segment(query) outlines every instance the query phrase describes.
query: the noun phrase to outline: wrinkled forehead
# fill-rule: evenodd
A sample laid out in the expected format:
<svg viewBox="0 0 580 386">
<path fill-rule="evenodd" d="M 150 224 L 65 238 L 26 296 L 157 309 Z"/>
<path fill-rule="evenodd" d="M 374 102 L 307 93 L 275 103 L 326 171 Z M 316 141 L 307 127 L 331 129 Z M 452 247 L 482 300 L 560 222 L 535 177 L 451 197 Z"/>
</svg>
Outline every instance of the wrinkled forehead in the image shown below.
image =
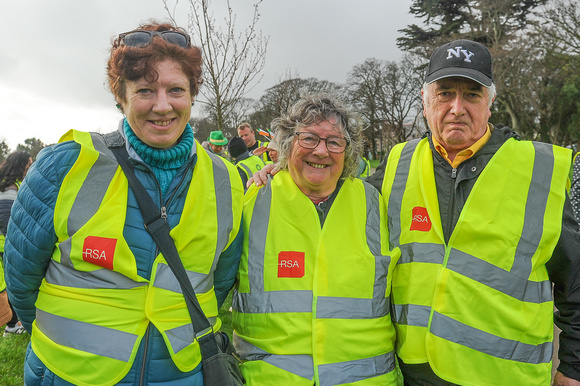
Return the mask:
<svg viewBox="0 0 580 386">
<path fill-rule="evenodd" d="M 430 84 L 431 87 L 436 90 L 447 89 L 465 89 L 469 90 L 480 91 L 488 88 L 475 81 L 468 78 L 462 77 L 449 77 L 447 78 L 440 79 Z"/>
</svg>

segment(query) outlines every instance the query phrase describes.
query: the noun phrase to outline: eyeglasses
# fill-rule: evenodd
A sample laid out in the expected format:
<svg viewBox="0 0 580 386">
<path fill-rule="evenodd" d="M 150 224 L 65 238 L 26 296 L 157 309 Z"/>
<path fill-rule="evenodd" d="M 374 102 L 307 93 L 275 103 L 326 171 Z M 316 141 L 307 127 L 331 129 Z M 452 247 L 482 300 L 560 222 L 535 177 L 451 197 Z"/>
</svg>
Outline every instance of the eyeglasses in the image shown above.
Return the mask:
<svg viewBox="0 0 580 386">
<path fill-rule="evenodd" d="M 332 153 L 343 153 L 348 145 L 348 141 L 346 139 L 338 137 L 333 137 L 323 138 L 313 133 L 305 132 L 297 132 L 294 134 L 298 136 L 298 142 L 301 147 L 308 149 L 315 149 L 319 144 L 322 139 L 325 142 L 327 150 Z"/>
<path fill-rule="evenodd" d="M 160 31 L 138 30 L 119 34 L 119 37 L 124 44 L 131 47 L 141 47 L 150 44 L 154 36 L 158 36 L 168 42 L 179 46 L 183 48 L 188 48 L 190 45 L 190 36 L 184 33 L 177 31 Z"/>
</svg>

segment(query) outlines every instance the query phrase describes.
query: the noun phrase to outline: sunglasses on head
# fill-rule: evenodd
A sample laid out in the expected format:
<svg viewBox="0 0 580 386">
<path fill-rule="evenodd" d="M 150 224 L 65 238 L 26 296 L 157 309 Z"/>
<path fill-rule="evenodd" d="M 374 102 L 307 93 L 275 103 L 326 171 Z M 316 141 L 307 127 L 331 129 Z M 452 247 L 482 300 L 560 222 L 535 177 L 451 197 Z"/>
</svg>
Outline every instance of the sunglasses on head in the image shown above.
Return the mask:
<svg viewBox="0 0 580 386">
<path fill-rule="evenodd" d="M 119 34 L 120 41 L 126 45 L 126 46 L 135 47 L 145 46 L 151 43 L 154 36 L 158 36 L 168 42 L 179 46 L 183 48 L 188 48 L 190 45 L 190 36 L 184 33 L 176 31 L 160 31 L 138 30 Z"/>
</svg>

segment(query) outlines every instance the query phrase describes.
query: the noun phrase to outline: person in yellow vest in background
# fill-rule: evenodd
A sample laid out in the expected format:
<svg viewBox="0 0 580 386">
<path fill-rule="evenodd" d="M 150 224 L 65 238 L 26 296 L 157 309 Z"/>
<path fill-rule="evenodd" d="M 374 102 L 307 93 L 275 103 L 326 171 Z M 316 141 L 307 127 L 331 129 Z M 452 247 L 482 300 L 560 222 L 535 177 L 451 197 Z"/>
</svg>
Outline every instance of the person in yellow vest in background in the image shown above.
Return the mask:
<svg viewBox="0 0 580 386">
<path fill-rule="evenodd" d="M 181 287 L 146 227 L 133 191 L 111 148 L 126 150 L 136 176 L 159 208 L 159 221 L 169 227 L 178 253 L 203 311 L 216 331 L 222 326 L 217 312 L 234 283 L 241 250 L 240 230 L 243 190 L 234 166 L 222 158 L 207 152 L 195 140 L 189 122 L 193 102 L 201 84 L 202 54 L 182 28 L 151 21 L 113 40 L 107 67 L 109 86 L 124 117 L 117 130 L 106 134 L 72 131 L 64 135 L 59 143 L 42 150 L 24 181 L 14 203 L 5 246 L 6 278 L 10 298 L 26 330 L 31 333 L 31 344 L 26 356 L 24 383 L 28 385 L 115 385 L 171 385 L 180 384 L 203 386 L 202 360 L 197 337 L 204 332 L 194 331 Z"/>
<path fill-rule="evenodd" d="M 228 141 L 223 135 L 222 131 L 212 131 L 209 136 L 207 140 L 202 143 L 202 147 L 208 151 L 212 153 L 220 156 L 227 159 L 227 151 L 224 150 L 224 146 L 227 145 Z"/>
<path fill-rule="evenodd" d="M 257 171 L 262 169 L 265 165 L 264 161 L 259 157 L 250 154 L 243 139 L 239 137 L 233 137 L 228 144 L 228 152 L 233 159 L 236 166 L 244 187 L 245 187 L 248 180 Z"/>
<path fill-rule="evenodd" d="M 578 228 L 566 190 L 572 151 L 550 144 L 520 140 L 519 136 L 507 127 L 489 123 L 490 107 L 496 95 L 490 53 L 484 45 L 468 40 L 458 40 L 443 45 L 434 50 L 427 68 L 422 94 L 424 113 L 430 130 L 425 137 L 395 146 L 369 181 L 382 191 L 388 210 L 390 243 L 402 253 L 393 280 L 393 317 L 397 330 L 397 355 L 407 385 L 550 385 L 551 379 L 554 320 L 552 290 L 553 283 L 556 309 L 555 320 L 560 330 L 559 366 L 554 385 L 580 385 L 580 249 L 578 243 Z"/>
<path fill-rule="evenodd" d="M 397 377 L 394 348 L 395 332 L 390 316 L 391 277 L 400 251 L 389 254 L 387 227 L 384 203 L 376 189 L 356 177 L 359 156 L 362 146 L 361 127 L 350 111 L 334 98 L 325 94 L 314 94 L 303 98 L 290 108 L 288 115 L 273 121 L 281 171 L 262 188 L 251 187 L 246 193 L 243 216 L 244 240 L 243 254 L 233 300 L 234 343 L 243 361 L 242 370 L 248 385 L 397 385 Z"/>
<path fill-rule="evenodd" d="M 370 161 L 366 158 L 362 156 L 359 159 L 358 171 L 357 171 L 359 179 L 360 178 L 365 178 L 370 176 L 371 174 L 371 166 Z"/>
<path fill-rule="evenodd" d="M 4 278 L 3 257 L 5 238 L 9 221 L 11 209 L 19 188 L 33 161 L 29 153 L 25 151 L 19 151 L 9 154 L 5 161 L 0 166 L 0 327 L 6 324 L 4 331 L 3 336 L 6 337 L 12 334 L 20 334 L 25 331 L 17 315 L 12 309 L 7 297 L 6 286 Z M 4 320 L 6 316 L 8 319 Z"/>
<path fill-rule="evenodd" d="M 239 137 L 243 139 L 246 145 L 247 149 L 251 154 L 261 158 L 264 162 L 271 161 L 266 150 L 267 148 L 268 142 L 256 140 L 255 136 L 255 132 L 251 126 L 249 122 L 243 122 L 238 126 L 237 131 Z"/>
</svg>

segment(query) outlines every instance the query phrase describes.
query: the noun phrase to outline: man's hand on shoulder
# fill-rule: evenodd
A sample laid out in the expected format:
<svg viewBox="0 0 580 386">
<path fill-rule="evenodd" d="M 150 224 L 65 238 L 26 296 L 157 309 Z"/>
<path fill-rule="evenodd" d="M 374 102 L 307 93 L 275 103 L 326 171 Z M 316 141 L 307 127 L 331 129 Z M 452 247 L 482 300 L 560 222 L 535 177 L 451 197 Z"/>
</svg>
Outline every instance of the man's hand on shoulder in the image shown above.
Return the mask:
<svg viewBox="0 0 580 386">
<path fill-rule="evenodd" d="M 578 381 L 574 379 L 566 377 L 565 375 L 560 372 L 557 372 L 552 385 L 555 386 L 580 386 L 580 381 Z"/>
<path fill-rule="evenodd" d="M 267 150 L 267 146 L 262 146 L 252 151 L 252 155 L 259 156 L 260 156 Z"/>
</svg>

